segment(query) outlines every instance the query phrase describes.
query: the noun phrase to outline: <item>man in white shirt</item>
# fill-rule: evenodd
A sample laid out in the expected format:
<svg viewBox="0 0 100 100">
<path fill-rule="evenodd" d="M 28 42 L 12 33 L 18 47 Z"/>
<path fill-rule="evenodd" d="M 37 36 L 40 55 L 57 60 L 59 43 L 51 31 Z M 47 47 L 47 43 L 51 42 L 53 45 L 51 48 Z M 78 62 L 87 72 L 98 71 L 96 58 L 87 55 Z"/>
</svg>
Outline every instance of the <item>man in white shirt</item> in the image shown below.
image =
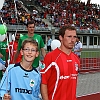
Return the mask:
<svg viewBox="0 0 100 100">
<path fill-rule="evenodd" d="M 51 44 L 52 40 L 50 36 L 48 36 L 47 41 L 47 51 L 50 52 L 51 50 Z"/>
<path fill-rule="evenodd" d="M 80 37 L 77 37 L 76 42 L 74 48 L 74 52 L 80 59 L 82 48 L 82 43 L 80 41 Z"/>
</svg>

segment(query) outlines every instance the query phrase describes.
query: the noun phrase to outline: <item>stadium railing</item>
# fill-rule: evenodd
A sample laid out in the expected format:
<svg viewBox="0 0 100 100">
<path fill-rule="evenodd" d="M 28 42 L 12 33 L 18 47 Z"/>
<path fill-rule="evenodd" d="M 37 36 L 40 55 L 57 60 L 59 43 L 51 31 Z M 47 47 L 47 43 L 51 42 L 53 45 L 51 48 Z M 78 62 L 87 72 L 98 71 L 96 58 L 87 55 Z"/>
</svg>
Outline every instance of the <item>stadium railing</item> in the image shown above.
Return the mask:
<svg viewBox="0 0 100 100">
<path fill-rule="evenodd" d="M 85 51 L 83 51 L 81 57 L 80 62 L 81 60 L 81 64 L 80 71 L 81 73 L 88 72 L 100 71 L 100 53 L 99 49 L 97 50 L 94 51 L 94 50 L 89 51 L 91 50 Z"/>
<path fill-rule="evenodd" d="M 8 31 L 13 31 L 11 30 L 15 31 L 16 29 L 19 30 L 23 30 L 21 31 L 26 30 L 26 26 L 24 25 L 18 24 L 20 25 L 11 25 L 7 24 Z M 56 32 L 60 31 L 59 30 L 59 28 L 55 27 L 49 27 L 51 26 L 47 27 L 43 27 L 37 26 L 36 25 L 35 30 L 42 31 L 42 30 L 45 31 L 52 31 L 52 29 Z M 77 29 L 77 33 L 91 33 L 91 31 L 86 29 L 81 29 L 83 30 Z M 95 34 L 100 34 L 100 30 L 92 30 L 92 33 Z"/>
</svg>

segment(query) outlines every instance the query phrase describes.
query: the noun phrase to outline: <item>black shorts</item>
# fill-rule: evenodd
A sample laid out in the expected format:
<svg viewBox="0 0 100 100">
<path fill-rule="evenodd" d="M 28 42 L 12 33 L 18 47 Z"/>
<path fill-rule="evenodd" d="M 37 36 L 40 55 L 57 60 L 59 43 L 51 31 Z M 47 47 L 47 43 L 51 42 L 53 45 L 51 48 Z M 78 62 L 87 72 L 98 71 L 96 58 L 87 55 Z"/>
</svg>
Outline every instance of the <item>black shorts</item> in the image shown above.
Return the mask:
<svg viewBox="0 0 100 100">
<path fill-rule="evenodd" d="M 47 51 L 51 51 L 51 46 L 47 46 Z"/>
</svg>

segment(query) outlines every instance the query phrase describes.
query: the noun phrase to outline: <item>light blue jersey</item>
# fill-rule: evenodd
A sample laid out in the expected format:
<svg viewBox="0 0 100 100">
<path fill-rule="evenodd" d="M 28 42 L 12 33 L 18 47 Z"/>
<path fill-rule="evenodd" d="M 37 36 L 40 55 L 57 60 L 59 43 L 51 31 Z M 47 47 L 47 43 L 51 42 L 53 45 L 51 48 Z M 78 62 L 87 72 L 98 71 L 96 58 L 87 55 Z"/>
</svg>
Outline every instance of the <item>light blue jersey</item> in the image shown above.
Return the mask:
<svg viewBox="0 0 100 100">
<path fill-rule="evenodd" d="M 5 73 L 0 84 L 0 97 L 3 97 L 5 93 L 9 92 L 10 90 L 11 100 L 40 100 L 39 96 L 40 92 L 40 86 L 41 78 L 40 73 L 36 71 L 37 70 L 33 68 L 32 70 L 26 70 L 21 67 L 20 63 L 16 64 L 10 64 Z"/>
</svg>

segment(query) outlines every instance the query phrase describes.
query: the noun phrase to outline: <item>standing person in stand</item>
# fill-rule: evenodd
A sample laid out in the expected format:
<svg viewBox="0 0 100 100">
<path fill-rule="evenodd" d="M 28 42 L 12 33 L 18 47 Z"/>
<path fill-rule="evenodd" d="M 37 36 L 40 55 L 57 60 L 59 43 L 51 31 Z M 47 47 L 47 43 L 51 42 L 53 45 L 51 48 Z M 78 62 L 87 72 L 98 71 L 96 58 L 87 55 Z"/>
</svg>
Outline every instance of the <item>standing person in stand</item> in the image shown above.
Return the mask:
<svg viewBox="0 0 100 100">
<path fill-rule="evenodd" d="M 17 33 L 15 37 L 15 40 L 13 40 L 12 42 L 10 42 L 8 48 L 6 49 L 6 66 L 8 66 L 8 57 L 10 56 L 10 61 L 9 64 L 13 64 L 13 59 L 14 59 L 14 56 L 16 52 L 18 47 L 18 42 L 20 37 L 20 33 Z M 15 63 L 17 63 L 21 61 L 22 57 L 21 54 L 18 55 L 18 58 L 16 59 Z M 11 52 L 9 53 L 9 52 Z M 9 55 L 10 54 L 10 55 Z"/>
<path fill-rule="evenodd" d="M 80 37 L 77 37 L 76 42 L 74 48 L 74 52 L 80 59 L 82 48 L 82 43 L 80 41 Z"/>
<path fill-rule="evenodd" d="M 51 50 L 51 46 L 52 38 L 51 40 L 50 36 L 48 36 L 47 41 L 47 51 L 50 52 Z"/>
<path fill-rule="evenodd" d="M 76 41 L 76 36 L 77 38 L 76 31 L 76 30 L 74 26 L 63 26 L 59 31 L 59 39 L 61 42 L 61 46 L 50 52 L 45 56 L 44 60 L 44 64 L 45 66 L 43 70 L 41 70 L 42 77 L 41 88 L 41 92 L 43 100 L 76 100 L 76 90 L 77 80 L 78 68 L 80 65 L 80 61 L 78 57 L 72 52 L 72 50 Z"/>
<path fill-rule="evenodd" d="M 44 47 L 44 43 L 43 40 L 41 36 L 34 33 L 35 28 L 35 24 L 34 21 L 31 21 L 27 22 L 27 23 L 26 27 L 27 25 L 28 34 L 22 36 L 19 40 L 18 44 L 18 48 L 14 58 L 14 63 L 17 58 L 19 54 L 21 49 L 21 45 L 23 41 L 24 40 L 30 37 L 31 38 L 37 41 L 38 43 L 38 48 L 40 53 L 40 50 L 44 58 L 46 54 Z M 40 55 L 37 57 L 36 57 L 33 63 L 33 65 L 35 68 L 39 66 Z"/>
<path fill-rule="evenodd" d="M 5 72 L 0 84 L 0 96 L 2 99 L 3 100 L 40 100 L 40 96 L 39 98 L 40 92 L 40 88 L 41 76 L 39 72 L 32 66 L 33 60 L 34 62 L 35 57 L 37 57 L 39 53 L 38 50 L 38 43 L 34 40 L 29 38 L 25 40 L 24 40 L 21 47 L 21 53 L 23 56 L 23 58 L 21 62 L 16 64 L 11 64 L 7 67 L 6 72 Z"/>
</svg>

